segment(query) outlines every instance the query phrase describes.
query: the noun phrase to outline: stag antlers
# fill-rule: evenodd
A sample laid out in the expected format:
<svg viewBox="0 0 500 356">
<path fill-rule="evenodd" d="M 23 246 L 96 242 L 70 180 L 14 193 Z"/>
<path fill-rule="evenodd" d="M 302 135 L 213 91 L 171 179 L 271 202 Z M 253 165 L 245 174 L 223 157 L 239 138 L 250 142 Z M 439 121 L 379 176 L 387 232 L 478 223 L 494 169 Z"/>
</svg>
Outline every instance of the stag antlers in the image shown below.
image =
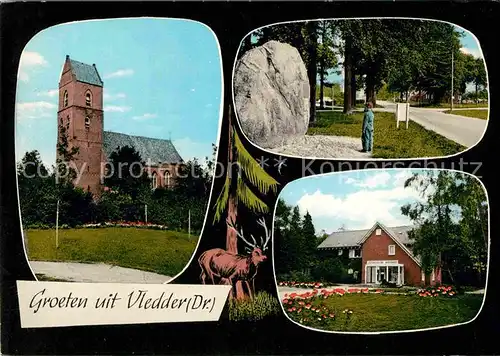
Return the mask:
<svg viewBox="0 0 500 356">
<path fill-rule="evenodd" d="M 268 229 L 264 218 L 263 217 L 257 220 L 258 225 L 262 226 L 264 230 L 265 236 L 260 236 L 260 245 L 258 245 L 256 240 L 254 236 L 250 233 L 250 237 L 254 243 L 249 242 L 244 235 L 243 228 L 237 229 L 234 222 L 234 218 L 231 222 L 227 222 L 228 226 L 236 232 L 238 237 L 242 239 L 242 240 L 247 246 L 246 248 L 247 252 L 251 252 L 249 248 L 255 249 L 260 248 L 263 252 L 267 250 L 268 246 L 267 245 L 270 240 L 271 235 Z"/>
</svg>

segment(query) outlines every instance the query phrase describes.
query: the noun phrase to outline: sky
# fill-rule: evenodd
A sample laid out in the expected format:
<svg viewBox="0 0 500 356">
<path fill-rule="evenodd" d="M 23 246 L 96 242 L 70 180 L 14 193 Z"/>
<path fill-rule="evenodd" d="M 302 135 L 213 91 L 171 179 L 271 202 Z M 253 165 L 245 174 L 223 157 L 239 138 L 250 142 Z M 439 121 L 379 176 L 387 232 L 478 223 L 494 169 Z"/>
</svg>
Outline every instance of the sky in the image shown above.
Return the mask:
<svg viewBox="0 0 500 356">
<path fill-rule="evenodd" d="M 425 170 L 413 169 L 367 169 L 361 170 L 335 173 L 303 178 L 287 184 L 278 197 L 284 199 L 288 205 L 299 206 L 302 217 L 307 211 L 311 214 L 317 234 L 324 230 L 328 233 L 336 231 L 341 227 L 351 230 L 371 228 L 376 221 L 388 226 L 411 225 L 411 221 L 402 214 L 400 209 L 403 204 L 418 202 L 424 198 L 412 187 L 404 188 L 404 181 L 415 173 L 421 173 Z"/>
<path fill-rule="evenodd" d="M 25 152 L 38 149 L 45 164 L 54 165 L 56 153 L 57 127 L 58 84 L 66 55 L 75 60 L 89 64 L 95 63 L 104 84 L 104 130 L 154 138 L 171 139 L 184 160 L 196 157 L 204 161 L 204 157 L 212 155 L 212 143 L 217 144 L 222 96 L 222 82 L 221 61 L 217 39 L 211 30 L 203 24 L 188 20 L 138 18 L 76 22 L 51 27 L 35 35 L 24 48 L 20 63 L 16 96 L 16 157 L 19 161 Z"/>
</svg>

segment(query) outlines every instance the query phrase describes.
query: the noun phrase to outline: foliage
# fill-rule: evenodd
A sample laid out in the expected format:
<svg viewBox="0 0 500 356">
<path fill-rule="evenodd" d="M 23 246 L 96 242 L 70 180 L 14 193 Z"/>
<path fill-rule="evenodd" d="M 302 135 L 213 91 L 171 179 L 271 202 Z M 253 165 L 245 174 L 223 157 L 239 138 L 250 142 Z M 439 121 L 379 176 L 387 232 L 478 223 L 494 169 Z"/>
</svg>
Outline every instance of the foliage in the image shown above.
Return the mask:
<svg viewBox="0 0 500 356">
<path fill-rule="evenodd" d="M 281 313 L 279 302 L 275 297 L 268 293 L 260 291 L 256 294 L 254 299 L 229 299 L 229 319 L 233 321 L 252 320 L 250 321 L 263 320 L 265 317 L 278 315 Z"/>
<path fill-rule="evenodd" d="M 150 188 L 150 178 L 145 170 L 146 165 L 139 153 L 134 147 L 126 146 L 118 148 L 109 155 L 108 168 L 104 181 L 104 185 L 112 190 L 124 195 L 130 196 L 133 201 L 145 196 Z"/>
<path fill-rule="evenodd" d="M 415 122 L 410 121 L 408 131 L 404 128 L 397 129 L 395 126 L 394 113 L 378 112 L 375 115 L 375 134 L 373 153 L 373 158 L 399 158 L 432 157 L 447 156 L 463 151 L 464 147 L 429 130 L 427 130 Z M 314 126 L 309 128 L 307 133 L 310 135 L 330 135 L 355 137 L 359 138 L 361 130 L 363 117 L 363 113 L 357 113 L 350 115 L 346 115 L 340 112 L 331 111 L 333 112 L 319 112 L 317 122 Z M 377 137 L 383 137 L 383 140 L 378 140 Z"/>
<path fill-rule="evenodd" d="M 214 222 L 219 221 L 227 207 L 231 193 L 231 189 L 235 182 L 234 193 L 237 202 L 240 201 L 251 211 L 259 213 L 263 213 L 268 211 L 267 205 L 250 188 L 249 184 L 257 188 L 259 193 L 264 195 L 271 191 L 276 193 L 279 183 L 269 175 L 264 170 L 245 148 L 241 141 L 237 132 L 232 128 L 232 134 L 230 138 L 234 143 L 234 162 L 229 162 L 224 186 L 216 202 L 215 207 Z M 234 173 L 231 170 L 235 163 L 238 170 L 236 174 L 236 179 L 231 179 Z"/>
<path fill-rule="evenodd" d="M 485 191 L 479 181 L 471 175 L 452 171 L 438 171 L 430 170 L 423 173 L 416 173 L 406 181 L 405 186 L 417 190 L 421 195 L 424 201 L 405 205 L 401 209 L 402 214 L 408 216 L 418 227 L 408 234 L 414 241 L 414 252 L 421 257 L 423 267 L 426 271 L 430 271 L 435 267 L 440 267 L 446 273 L 444 277 L 450 277 L 451 283 L 460 285 L 463 281 L 456 277 L 464 272 L 477 273 L 477 284 L 484 282 L 487 259 L 488 241 L 488 204 Z"/>
<path fill-rule="evenodd" d="M 321 93 L 325 75 L 329 71 L 340 72 L 339 67 L 344 66 L 344 81 L 347 85 L 346 98 L 343 103 L 345 113 L 350 112 L 354 103 L 354 90 L 365 87 L 366 100 L 375 102 L 378 91 L 382 99 L 388 99 L 387 92 L 380 92 L 384 85 L 390 93 L 400 93 L 401 98 L 413 90 L 423 92 L 431 102 L 437 103 L 458 94 L 464 94 L 468 82 L 476 86 L 476 98 L 480 90 L 488 86 L 485 66 L 483 58 L 475 58 L 460 51 L 460 41 L 463 33 L 450 24 L 426 20 L 388 19 L 351 19 L 339 21 L 321 21 L 299 22 L 270 26 L 256 32 L 257 45 L 272 39 L 293 45 L 300 53 L 308 69 L 308 76 L 312 73 L 310 63 L 316 62 Z M 453 64 L 454 93 L 450 92 L 451 84 L 452 54 L 454 59 Z M 335 52 L 345 57 L 342 63 L 337 62 Z"/>
<path fill-rule="evenodd" d="M 55 248 L 55 233 L 54 229 L 46 230 L 30 230 L 26 231 L 28 246 L 28 258 L 33 261 L 96 262 L 105 263 L 118 266 L 149 271 L 173 277 L 185 267 L 192 255 L 196 246 L 197 236 L 189 238 L 187 234 L 179 232 L 134 228 L 105 227 L 92 229 L 64 229 L 59 232 L 59 248 Z"/>
</svg>

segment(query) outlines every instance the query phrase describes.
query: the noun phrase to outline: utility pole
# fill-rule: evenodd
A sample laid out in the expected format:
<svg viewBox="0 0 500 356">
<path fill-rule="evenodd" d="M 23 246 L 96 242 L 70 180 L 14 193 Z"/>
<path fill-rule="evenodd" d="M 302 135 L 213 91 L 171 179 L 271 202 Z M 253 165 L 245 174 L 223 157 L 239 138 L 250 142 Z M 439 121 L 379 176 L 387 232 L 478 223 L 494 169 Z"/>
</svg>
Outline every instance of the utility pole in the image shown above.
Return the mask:
<svg viewBox="0 0 500 356">
<path fill-rule="evenodd" d="M 57 200 L 56 215 L 56 249 L 57 249 L 59 245 L 58 240 L 58 230 L 59 214 L 59 200 Z"/>
<path fill-rule="evenodd" d="M 148 221 L 147 208 L 147 203 L 145 206 L 145 222 L 147 225 Z"/>
</svg>

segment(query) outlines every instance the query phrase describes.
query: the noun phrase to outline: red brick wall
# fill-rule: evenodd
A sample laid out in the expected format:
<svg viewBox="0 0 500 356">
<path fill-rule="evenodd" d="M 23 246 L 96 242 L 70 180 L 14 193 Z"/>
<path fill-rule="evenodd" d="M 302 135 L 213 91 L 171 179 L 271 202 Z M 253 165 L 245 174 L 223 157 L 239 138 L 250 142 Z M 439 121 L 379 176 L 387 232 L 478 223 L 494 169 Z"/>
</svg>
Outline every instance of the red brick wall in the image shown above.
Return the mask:
<svg viewBox="0 0 500 356">
<path fill-rule="evenodd" d="M 103 160 L 102 144 L 103 136 L 103 88 L 84 83 L 78 82 L 71 72 L 69 61 L 65 62 L 59 85 L 59 100 L 58 125 L 62 122 L 64 126 L 69 122 L 68 138 L 70 147 L 80 147 L 79 152 L 72 168 L 76 169 L 77 173 L 77 179 L 74 184 L 86 190 L 89 189 L 96 196 L 100 196 L 101 188 L 101 163 Z M 92 102 L 90 107 L 86 105 L 86 94 L 89 90 L 92 95 Z M 64 107 L 64 93 L 68 92 L 68 105 Z M 90 119 L 90 124 L 88 129 L 85 124 L 85 118 L 87 115 Z"/>
<path fill-rule="evenodd" d="M 421 270 L 417 263 L 403 250 L 396 243 L 392 238 L 388 236 L 382 228 L 381 235 L 376 235 L 376 228 L 362 246 L 362 283 L 365 283 L 365 267 L 367 261 L 376 260 L 396 260 L 404 265 L 404 283 L 408 285 L 421 285 Z M 389 256 L 388 245 L 395 245 L 395 255 Z"/>
</svg>

